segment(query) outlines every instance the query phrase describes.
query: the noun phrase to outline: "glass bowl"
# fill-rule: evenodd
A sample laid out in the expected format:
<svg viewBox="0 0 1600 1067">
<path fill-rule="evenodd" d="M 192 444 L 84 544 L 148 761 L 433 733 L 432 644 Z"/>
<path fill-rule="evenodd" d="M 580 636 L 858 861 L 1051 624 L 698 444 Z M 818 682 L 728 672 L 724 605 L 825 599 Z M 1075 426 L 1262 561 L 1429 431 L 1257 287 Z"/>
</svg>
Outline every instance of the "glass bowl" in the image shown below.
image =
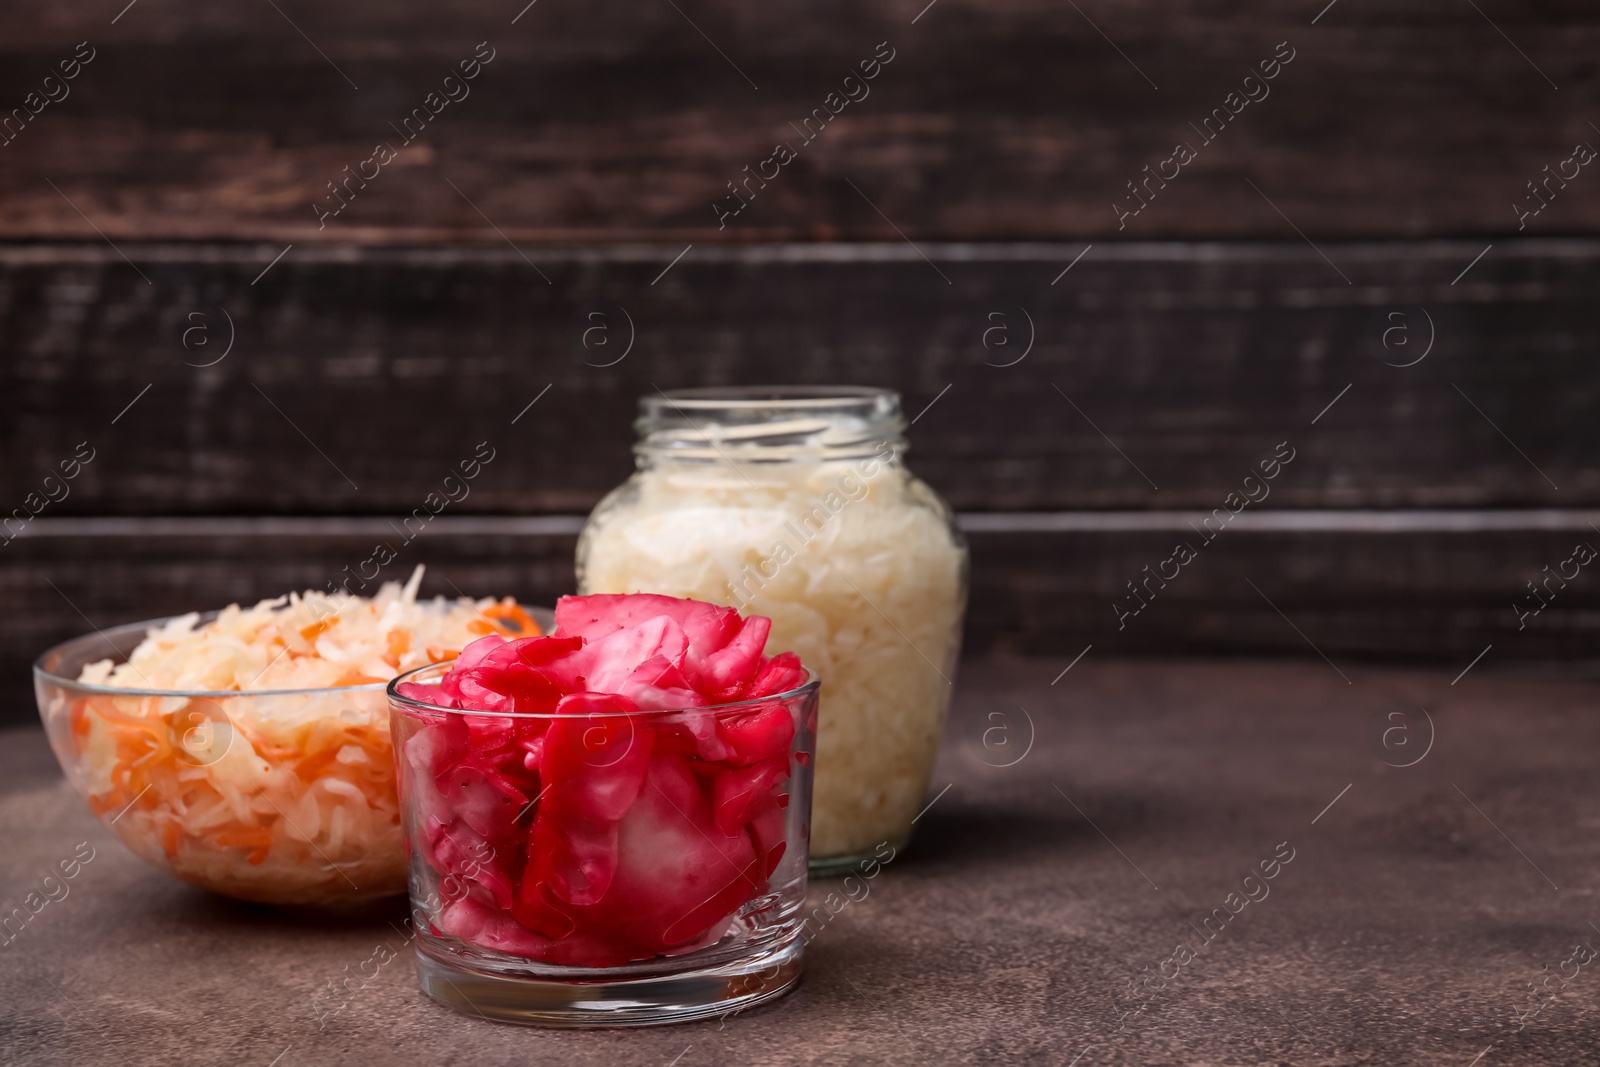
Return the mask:
<svg viewBox="0 0 1600 1067">
<path fill-rule="evenodd" d="M 76 681 L 84 665 L 107 658 L 120 664 L 149 631 L 171 620 L 160 619 L 117 627 L 67 641 L 40 655 L 33 670 L 37 703 L 51 746 L 69 782 L 122 843 L 148 863 L 193 885 L 240 900 L 279 905 L 336 906 L 403 893 L 407 882 L 384 682 L 333 688 L 209 692 L 120 688 Z M 549 610 L 530 608 L 529 612 L 547 633 L 554 623 Z"/>
<path fill-rule="evenodd" d="M 436 685 L 451 665 L 439 664 L 400 675 L 389 686 L 420 984 L 430 997 L 471 1016 L 554 1026 L 636 1025 L 681 1021 L 739 1010 L 779 997 L 799 982 L 818 687 L 816 675 L 789 693 L 701 708 L 572 714 L 510 714 L 445 708 L 398 693 L 401 683 Z"/>
</svg>

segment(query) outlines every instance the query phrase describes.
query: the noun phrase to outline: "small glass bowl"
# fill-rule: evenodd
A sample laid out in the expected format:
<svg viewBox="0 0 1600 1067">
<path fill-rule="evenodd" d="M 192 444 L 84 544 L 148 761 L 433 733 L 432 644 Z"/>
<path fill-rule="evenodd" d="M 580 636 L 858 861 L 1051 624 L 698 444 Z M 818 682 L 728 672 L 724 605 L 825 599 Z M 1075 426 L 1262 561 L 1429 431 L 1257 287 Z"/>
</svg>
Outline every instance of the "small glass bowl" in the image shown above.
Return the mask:
<svg viewBox="0 0 1600 1067">
<path fill-rule="evenodd" d="M 779 695 L 713 707 L 597 714 L 510 714 L 449 709 L 399 694 L 401 683 L 436 685 L 451 665 L 437 664 L 394 678 L 389 689 L 420 985 L 431 998 L 468 1015 L 545 1026 L 622 1026 L 684 1021 L 740 1010 L 780 997 L 799 981 L 804 946 L 800 936 L 806 884 L 818 679 Z"/>
<path fill-rule="evenodd" d="M 405 892 L 406 870 L 384 683 L 296 690 L 192 691 L 121 688 L 75 681 L 86 664 L 106 659 L 120 664 L 149 631 L 171 621 L 160 619 L 112 628 L 68 641 L 41 654 L 33 669 L 37 705 L 52 747 L 68 781 L 125 846 L 150 864 L 195 886 L 237 899 L 276 905 L 339 906 Z M 546 633 L 554 624 L 549 610 L 528 609 Z"/>
</svg>

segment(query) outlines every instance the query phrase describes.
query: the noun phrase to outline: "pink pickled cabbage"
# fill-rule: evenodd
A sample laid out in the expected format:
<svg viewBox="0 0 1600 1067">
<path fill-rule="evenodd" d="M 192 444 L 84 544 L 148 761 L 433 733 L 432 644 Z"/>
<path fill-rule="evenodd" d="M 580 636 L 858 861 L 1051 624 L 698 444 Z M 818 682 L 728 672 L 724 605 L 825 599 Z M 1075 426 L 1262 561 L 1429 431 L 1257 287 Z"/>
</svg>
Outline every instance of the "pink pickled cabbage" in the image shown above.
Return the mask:
<svg viewBox="0 0 1600 1067">
<path fill-rule="evenodd" d="M 786 850 L 785 822 L 795 725 L 790 705 L 778 700 L 719 710 L 712 706 L 778 695 L 802 685 L 808 673 L 792 653 L 769 659 L 762 652 L 770 622 L 700 602 L 648 595 L 563 597 L 552 636 L 507 641 L 490 635 L 467 647 L 437 687 L 403 683 L 398 691 L 420 702 L 483 714 L 424 716 L 404 747 L 422 857 L 442 878 L 463 888 L 444 897 L 435 921 L 441 931 L 486 948 L 563 965 L 603 967 L 691 950 L 719 939 L 737 909 L 762 894 Z"/>
</svg>

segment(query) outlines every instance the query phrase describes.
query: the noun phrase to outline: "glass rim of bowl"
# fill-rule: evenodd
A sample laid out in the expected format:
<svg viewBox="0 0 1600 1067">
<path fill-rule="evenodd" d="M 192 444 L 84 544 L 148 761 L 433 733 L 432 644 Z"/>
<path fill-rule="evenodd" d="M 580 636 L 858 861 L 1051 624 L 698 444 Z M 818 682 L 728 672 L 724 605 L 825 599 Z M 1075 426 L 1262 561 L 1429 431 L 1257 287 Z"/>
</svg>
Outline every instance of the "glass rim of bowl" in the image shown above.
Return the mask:
<svg viewBox="0 0 1600 1067">
<path fill-rule="evenodd" d="M 199 690 L 112 686 L 69 678 L 53 669 L 55 663 L 95 641 L 118 652 L 123 663 L 128 657 L 113 638 L 136 637 L 135 646 L 149 631 L 192 613 L 185 613 L 105 628 L 95 628 L 92 633 L 79 635 L 50 647 L 36 657 L 32 665 L 33 676 L 50 684 L 93 695 L 133 697 L 178 697 L 192 699 L 211 699 L 297 696 L 338 693 L 383 693 L 390 683 L 382 681 L 340 686 L 258 689 Z M 522 605 L 548 633 L 553 626 L 552 609 Z M 198 613 L 197 625 L 208 623 L 220 615 L 222 608 Z M 439 665 L 430 664 L 416 670 Z"/>
<path fill-rule="evenodd" d="M 642 716 L 662 716 L 692 712 L 725 712 L 730 710 L 792 700 L 816 692 L 821 686 L 821 678 L 812 668 L 801 666 L 806 672 L 806 680 L 800 685 L 780 693 L 738 701 L 687 707 L 652 709 L 636 709 L 632 711 L 590 711 L 566 713 L 546 712 L 511 712 L 466 708 L 453 708 L 423 702 L 397 692 L 397 686 L 425 672 L 447 667 L 454 662 L 446 660 L 416 668 L 398 675 L 387 683 L 387 691 L 391 704 L 426 713 L 487 716 L 512 719 L 569 720 L 585 720 Z"/>
</svg>

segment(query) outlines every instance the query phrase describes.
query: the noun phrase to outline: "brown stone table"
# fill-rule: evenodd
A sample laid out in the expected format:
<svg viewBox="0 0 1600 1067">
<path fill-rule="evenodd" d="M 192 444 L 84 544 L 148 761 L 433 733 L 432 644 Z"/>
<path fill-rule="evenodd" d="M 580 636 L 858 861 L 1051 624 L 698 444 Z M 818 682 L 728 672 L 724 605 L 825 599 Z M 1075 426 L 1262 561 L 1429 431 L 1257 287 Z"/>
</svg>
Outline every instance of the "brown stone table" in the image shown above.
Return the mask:
<svg viewBox="0 0 1600 1067">
<path fill-rule="evenodd" d="M 0 1063 L 300 1065 L 316 1064 L 639 1065 L 882 1063 L 1506 1065 L 1600 1063 L 1600 960 L 1580 967 L 1574 944 L 1600 945 L 1600 721 L 1594 707 L 1600 684 L 1574 668 L 1497 671 L 1489 660 L 1465 673 L 1305 661 L 1108 661 L 1090 655 L 1053 683 L 1068 661 L 994 659 L 967 664 L 917 840 L 814 938 L 801 988 L 783 1002 L 723 1021 L 638 1030 L 552 1031 L 488 1024 L 426 1001 L 402 955 L 319 1027 L 319 991 L 398 938 L 399 905 L 356 919 L 315 918 L 227 902 L 181 885 L 129 856 L 65 787 L 37 730 L 0 734 L 0 909 L 9 911 L 82 841 L 96 850 L 61 900 L 48 904 L 0 953 Z M 1245 878 L 1262 861 L 1291 854 L 1270 882 Z M 818 906 L 837 882 L 812 886 Z"/>
</svg>

